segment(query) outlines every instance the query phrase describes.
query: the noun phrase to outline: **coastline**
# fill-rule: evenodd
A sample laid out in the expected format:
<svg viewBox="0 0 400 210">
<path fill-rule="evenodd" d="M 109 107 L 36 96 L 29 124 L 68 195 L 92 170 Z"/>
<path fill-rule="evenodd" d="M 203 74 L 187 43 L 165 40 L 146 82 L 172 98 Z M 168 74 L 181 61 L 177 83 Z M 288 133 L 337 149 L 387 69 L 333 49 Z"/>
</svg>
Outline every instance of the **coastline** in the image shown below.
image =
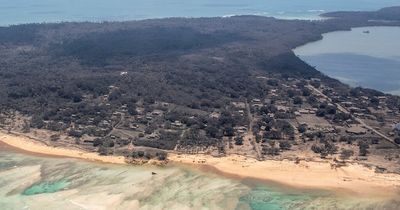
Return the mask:
<svg viewBox="0 0 400 210">
<path fill-rule="evenodd" d="M 387 199 L 393 196 L 393 199 L 400 191 L 400 174 L 382 173 L 376 173 L 374 170 L 359 164 L 351 164 L 337 168 L 333 168 L 330 162 L 304 161 L 297 163 L 287 160 L 276 160 L 258 161 L 255 159 L 237 155 L 232 155 L 225 157 L 214 157 L 206 155 L 202 155 L 170 154 L 167 158 L 173 162 L 194 166 L 200 169 L 211 170 L 224 175 L 242 179 L 248 178 L 273 182 L 294 188 L 305 189 L 318 189 L 336 191 L 364 197 L 376 196 Z"/>
<path fill-rule="evenodd" d="M 83 151 L 81 150 L 64 148 L 60 147 L 51 147 L 39 142 L 37 142 L 27 137 L 21 135 L 15 134 L 7 134 L 0 130 L 0 141 L 12 147 L 25 151 L 37 154 L 59 157 L 76 158 L 91 161 L 107 163 L 118 164 L 126 164 L 124 156 L 102 156 L 96 153 Z"/>
<path fill-rule="evenodd" d="M 335 169 L 329 162 L 305 161 L 296 162 L 285 160 L 275 160 L 259 161 L 255 159 L 237 155 L 231 155 L 224 157 L 216 157 L 198 154 L 194 155 L 168 153 L 168 160 L 171 164 L 184 165 L 204 171 L 211 171 L 218 174 L 237 179 L 253 179 L 268 182 L 272 182 L 288 186 L 293 188 L 306 189 L 317 189 L 348 193 L 351 195 L 370 197 L 368 196 L 380 197 L 386 199 L 395 198 L 400 191 L 400 174 L 380 173 L 375 173 L 374 169 L 368 168 L 359 164 L 350 164 Z M 72 149 L 48 146 L 24 136 L 15 134 L 8 134 L 0 131 L 0 142 L 4 143 L 14 148 L 36 154 L 59 157 L 77 158 L 90 161 L 117 164 L 128 164 L 123 156 L 101 156 L 95 153 Z"/>
</svg>

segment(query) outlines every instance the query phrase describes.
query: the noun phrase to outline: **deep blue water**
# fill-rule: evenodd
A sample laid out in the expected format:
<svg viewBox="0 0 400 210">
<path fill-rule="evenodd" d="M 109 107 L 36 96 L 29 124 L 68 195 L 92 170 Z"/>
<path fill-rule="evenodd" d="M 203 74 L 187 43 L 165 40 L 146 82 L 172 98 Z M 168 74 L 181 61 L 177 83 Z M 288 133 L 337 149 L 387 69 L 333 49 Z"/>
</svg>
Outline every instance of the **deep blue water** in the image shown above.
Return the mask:
<svg viewBox="0 0 400 210">
<path fill-rule="evenodd" d="M 400 5 L 400 0 L 221 0 L 217 1 L 213 0 L 0 0 L 0 25 L 6 25 L 22 23 L 43 22 L 78 21 L 107 21 L 130 20 L 169 17 L 207 17 L 222 16 L 244 14 L 254 14 L 279 17 L 282 18 L 317 18 L 319 14 L 325 12 L 343 10 L 376 10 L 383 7 Z"/>
<path fill-rule="evenodd" d="M 361 55 L 348 53 L 339 53 L 337 54 L 334 53 L 330 54 L 323 54 L 312 56 L 305 56 L 301 58 L 318 67 L 329 74 L 338 79 L 353 86 L 362 86 L 396 94 L 400 94 L 400 61 L 373 57 L 365 55 Z"/>
</svg>

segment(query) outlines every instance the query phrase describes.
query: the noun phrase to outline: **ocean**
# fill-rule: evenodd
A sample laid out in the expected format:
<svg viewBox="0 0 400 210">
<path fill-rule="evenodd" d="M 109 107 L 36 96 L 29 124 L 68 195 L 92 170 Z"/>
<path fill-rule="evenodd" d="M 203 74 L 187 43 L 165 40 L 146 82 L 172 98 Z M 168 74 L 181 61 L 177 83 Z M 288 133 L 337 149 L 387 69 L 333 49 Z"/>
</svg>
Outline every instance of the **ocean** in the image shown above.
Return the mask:
<svg viewBox="0 0 400 210">
<path fill-rule="evenodd" d="M 400 43 L 398 40 L 400 36 L 400 27 L 362 27 L 360 28 L 355 28 L 350 31 L 341 31 L 324 34 L 322 40 L 304 45 L 293 50 L 299 57 L 325 74 L 329 76 L 337 79 L 354 87 L 359 86 L 370 88 L 393 94 L 400 95 Z"/>
<path fill-rule="evenodd" d="M 109 0 L 0 0 L 0 25 L 4 26 L 12 24 L 52 22 L 73 21 L 113 21 L 136 20 L 154 18 L 177 17 L 217 17 L 235 15 L 262 15 L 283 18 L 315 19 L 320 14 L 326 12 L 344 10 L 348 11 L 352 10 L 376 10 L 384 7 L 400 5 L 400 0 L 288 0 L 221 0 L 219 1 L 211 0 Z"/>
<path fill-rule="evenodd" d="M 80 209 L 202 209 L 240 210 L 245 209 L 263 210 L 298 209 L 400 209 L 399 203 L 394 202 L 355 197 L 328 191 L 295 189 L 285 186 L 252 180 L 240 180 L 179 166 L 158 167 L 152 166 L 135 166 L 103 164 L 74 159 L 43 157 L 22 153 L 0 147 L 0 208 L 5 210 L 22 209 L 40 210 L 45 209 L 71 210 Z M 320 13 L 341 10 L 375 10 L 387 6 L 400 5 L 400 0 L 249 0 L 245 1 L 233 0 L 195 0 L 80 0 L 0 0 L 0 25 L 5 26 L 15 24 L 72 21 L 119 21 L 171 17 L 208 17 L 253 14 L 258 15 L 272 16 L 280 18 L 317 19 Z M 329 56 L 333 56 L 335 60 L 348 59 L 379 63 L 388 68 L 379 68 L 379 72 L 389 68 L 390 76 L 383 75 L 379 85 L 373 85 L 379 89 L 389 83 L 398 70 L 398 55 L 386 55 L 382 57 L 374 55 L 340 51 L 335 54 L 328 52 L 323 55 L 305 54 L 300 56 L 305 60 L 327 74 L 335 77 L 335 73 L 342 69 L 351 73 L 355 69 L 349 69 L 343 64 L 331 63 L 339 66 L 332 70 L 324 70 L 323 66 L 335 66 L 329 64 Z M 362 85 L 366 84 L 358 81 L 359 75 L 337 74 L 336 78 Z M 398 87 L 389 85 L 382 90 L 395 91 Z M 370 37 L 378 33 L 371 29 Z M 358 37 L 366 35 L 355 31 Z M 396 35 L 386 41 L 388 41 L 400 36 Z M 360 72 L 366 69 L 361 66 Z M 322 43 L 328 39 L 326 35 Z"/>
<path fill-rule="evenodd" d="M 262 183 L 254 180 L 237 180 L 210 173 L 178 166 L 159 167 L 153 166 L 139 166 L 117 165 L 97 163 L 74 159 L 43 157 L 20 153 L 4 148 L 0 150 L 0 207 L 5 210 L 22 209 L 38 210 L 47 209 L 69 210 L 88 209 L 161 209 L 187 210 L 192 209 L 250 210 L 311 209 L 398 209 L 400 204 L 395 202 L 353 197 L 332 192 L 324 191 L 292 189 L 288 187 L 275 184 Z"/>
<path fill-rule="evenodd" d="M 180 17 L 217 17 L 236 15 L 259 15 L 290 19 L 318 19 L 321 13 L 333 11 L 365 11 L 376 10 L 384 7 L 400 5 L 400 0 L 269 0 L 224 0 L 216 2 L 211 0 L 81 0 L 0 0 L 0 27 L 15 24 L 72 21 L 93 21 L 91 22 L 138 20 L 153 18 Z M 345 83 L 354 86 L 360 86 L 377 89 L 389 93 L 400 95 L 400 55 L 398 37 L 400 37 L 400 29 L 384 27 L 369 29 L 355 29 L 351 32 L 335 32 L 324 35 L 324 40 L 306 45 L 295 50 L 296 54 L 311 65 L 316 66 L 318 70 Z M 369 34 L 362 33 L 363 30 L 372 30 Z"/>
</svg>

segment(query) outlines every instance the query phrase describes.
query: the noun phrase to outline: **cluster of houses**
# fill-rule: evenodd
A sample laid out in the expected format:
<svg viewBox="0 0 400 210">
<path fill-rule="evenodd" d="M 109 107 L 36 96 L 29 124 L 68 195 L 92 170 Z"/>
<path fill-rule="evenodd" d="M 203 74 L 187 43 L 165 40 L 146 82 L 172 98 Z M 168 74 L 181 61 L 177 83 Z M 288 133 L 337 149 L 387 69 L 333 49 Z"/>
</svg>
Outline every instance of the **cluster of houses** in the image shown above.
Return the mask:
<svg viewBox="0 0 400 210">
<path fill-rule="evenodd" d="M 301 81 L 292 78 L 289 83 L 281 84 L 269 90 L 266 98 L 254 98 L 249 101 L 249 107 L 255 109 L 260 108 L 267 104 L 271 104 L 271 100 L 279 113 L 290 113 L 293 118 L 316 115 L 318 109 L 307 104 L 307 100 L 302 104 L 294 104 L 289 97 L 282 97 L 289 89 L 301 93 L 303 89 L 298 86 Z M 160 118 L 164 116 L 166 111 L 164 111 L 169 109 L 170 104 L 161 102 L 156 102 L 154 107 L 149 110 L 139 106 L 136 110 L 137 115 L 133 116 L 129 116 L 128 111 L 128 106 L 124 104 L 117 110 L 113 112 L 111 120 L 102 120 L 98 125 L 99 132 L 108 132 L 118 120 L 126 120 L 125 127 L 131 130 L 143 133 L 146 127 L 152 122 L 160 122 Z M 386 105 L 387 97 L 383 96 L 376 97 L 379 101 L 379 106 L 375 107 L 367 107 L 371 99 L 366 96 L 361 96 L 357 98 L 346 96 L 341 96 L 331 88 L 321 85 L 320 90 L 328 90 L 330 99 L 339 104 L 351 113 L 352 115 L 361 119 L 377 120 L 376 113 L 394 113 L 397 111 L 388 110 Z M 312 124 L 312 125 L 303 122 L 299 122 L 292 125 L 295 126 L 305 126 L 311 131 L 336 134 L 338 130 L 334 123 L 330 122 L 325 125 Z M 356 123 L 350 121 L 343 124 L 344 128 L 343 131 L 350 135 L 364 135 L 368 133 L 368 129 Z M 234 113 L 240 116 L 247 117 L 247 102 L 241 101 L 234 101 L 232 104 L 234 109 Z M 248 125 L 245 124 L 233 127 L 235 135 L 244 136 L 249 130 Z M 186 128 L 185 124 L 178 120 L 173 122 L 168 122 L 168 128 L 174 130 L 181 130 Z M 315 91 L 313 95 L 319 103 L 325 103 L 336 106 L 323 95 Z M 160 137 L 156 129 L 154 132 L 146 134 L 143 137 L 150 139 L 157 139 Z M 222 116 L 218 111 L 213 111 L 207 115 L 211 118 L 218 119 Z M 400 122 L 394 126 L 394 131 L 400 134 Z M 320 82 L 319 79 L 314 78 L 307 82 Z M 276 114 L 268 112 L 268 116 L 274 118 Z M 95 119 L 87 119 L 90 125 Z M 157 126 L 162 127 L 166 126 L 165 122 Z M 110 90 L 114 90 L 118 87 L 110 86 Z M 121 76 L 127 75 L 127 72 L 121 72 Z M 84 129 L 84 127 L 76 127 L 79 129 Z M 306 98 L 300 95 L 304 100 Z M 105 105 L 110 107 L 110 104 Z M 256 118 L 259 116 L 253 116 Z"/>
</svg>

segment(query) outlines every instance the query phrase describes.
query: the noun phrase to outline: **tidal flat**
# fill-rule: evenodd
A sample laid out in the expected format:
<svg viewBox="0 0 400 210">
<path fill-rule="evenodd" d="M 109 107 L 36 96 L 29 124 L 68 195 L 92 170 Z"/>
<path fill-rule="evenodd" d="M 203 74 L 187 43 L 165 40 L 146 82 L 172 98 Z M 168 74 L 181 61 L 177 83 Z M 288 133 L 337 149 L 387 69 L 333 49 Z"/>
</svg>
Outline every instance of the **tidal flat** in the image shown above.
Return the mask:
<svg viewBox="0 0 400 210">
<path fill-rule="evenodd" d="M 28 155 L 13 151 L 3 147 L 0 152 L 0 204 L 3 209 L 125 209 L 263 209 L 358 209 L 373 208 L 396 209 L 400 208 L 400 203 L 395 200 L 388 200 L 353 197 L 334 192 L 322 190 L 309 190 L 293 189 L 283 186 L 255 181 L 234 179 L 185 167 L 173 166 L 162 167 L 150 166 L 135 166 L 98 163 L 66 158 L 58 158 Z"/>
</svg>

